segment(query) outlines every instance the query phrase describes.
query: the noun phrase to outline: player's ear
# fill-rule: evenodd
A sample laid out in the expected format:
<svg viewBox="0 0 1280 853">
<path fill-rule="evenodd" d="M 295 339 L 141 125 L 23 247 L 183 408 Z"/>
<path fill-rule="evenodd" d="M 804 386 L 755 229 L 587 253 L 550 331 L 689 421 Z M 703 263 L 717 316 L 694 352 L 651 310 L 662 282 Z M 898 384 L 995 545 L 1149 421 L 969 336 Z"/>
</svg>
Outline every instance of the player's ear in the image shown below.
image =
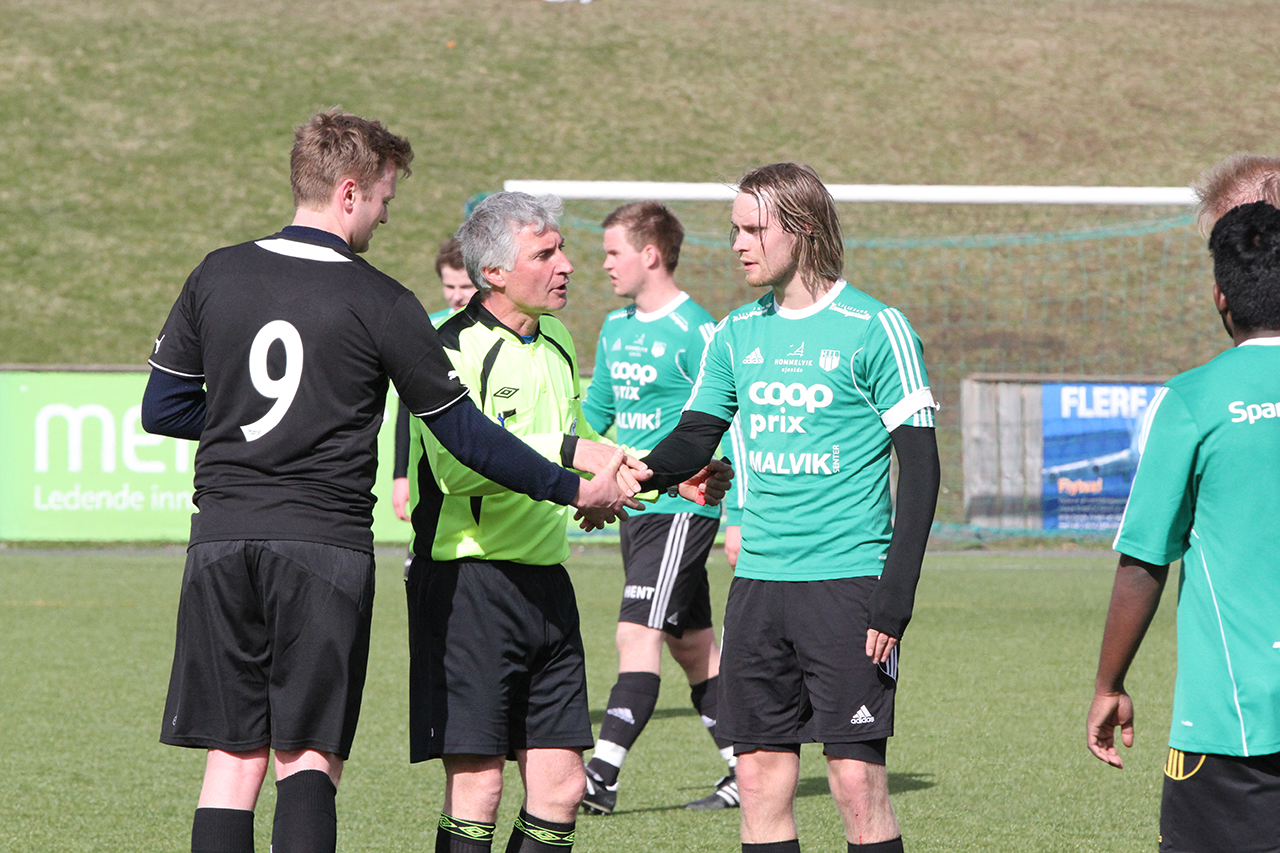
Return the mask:
<svg viewBox="0 0 1280 853">
<path fill-rule="evenodd" d="M 642 258 L 646 268 L 655 269 L 660 265 L 662 260 L 661 255 L 657 247 L 652 244 L 646 244 L 641 251 Z"/>
<path fill-rule="evenodd" d="M 484 267 L 481 271 L 483 277 L 489 284 L 491 288 L 505 287 L 505 270 L 500 267 Z"/>
<path fill-rule="evenodd" d="M 344 212 L 351 213 L 354 209 L 354 205 L 360 193 L 358 182 L 353 177 L 347 177 L 340 181 L 334 191 L 334 198 Z"/>
</svg>

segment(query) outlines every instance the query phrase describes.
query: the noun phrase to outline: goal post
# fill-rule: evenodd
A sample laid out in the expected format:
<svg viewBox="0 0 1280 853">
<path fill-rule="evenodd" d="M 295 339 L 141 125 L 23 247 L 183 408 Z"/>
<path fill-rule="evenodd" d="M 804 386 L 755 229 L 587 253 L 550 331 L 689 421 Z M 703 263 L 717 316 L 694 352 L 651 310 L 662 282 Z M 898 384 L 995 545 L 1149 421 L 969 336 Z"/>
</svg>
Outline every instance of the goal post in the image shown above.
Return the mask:
<svg viewBox="0 0 1280 853">
<path fill-rule="evenodd" d="M 1137 386 L 1105 384 L 1117 377 L 1140 377 L 1149 384 L 1204 362 L 1227 346 L 1210 312 L 1211 262 L 1194 222 L 1195 193 L 1187 187 L 1093 187 L 828 185 L 840 212 L 845 248 L 844 277 L 854 286 L 905 312 L 924 342 L 931 384 L 942 407 L 937 421 L 944 476 L 938 511 L 939 530 L 959 538 L 1106 529 L 1111 522 L 1120 459 L 1129 448 L 1125 424 L 1090 420 L 1084 445 L 1053 431 L 1072 428 L 1062 419 L 1099 412 L 1092 399 L 1137 399 Z M 729 208 L 737 190 L 729 183 L 512 181 L 504 188 L 558 196 L 566 203 L 562 229 L 575 268 L 568 307 L 559 314 L 574 335 L 584 375 L 592 373 L 596 337 L 605 313 L 620 305 L 602 271 L 601 220 L 619 204 L 644 198 L 664 201 L 687 228 L 676 281 L 717 318 L 761 295 L 746 286 L 729 243 Z M 1072 393 L 1085 402 L 1063 415 L 1051 407 Z M 1106 512 L 1090 510 L 1100 489 L 1112 496 Z M 1080 465 L 1090 459 L 1109 459 L 1104 473 Z"/>
</svg>

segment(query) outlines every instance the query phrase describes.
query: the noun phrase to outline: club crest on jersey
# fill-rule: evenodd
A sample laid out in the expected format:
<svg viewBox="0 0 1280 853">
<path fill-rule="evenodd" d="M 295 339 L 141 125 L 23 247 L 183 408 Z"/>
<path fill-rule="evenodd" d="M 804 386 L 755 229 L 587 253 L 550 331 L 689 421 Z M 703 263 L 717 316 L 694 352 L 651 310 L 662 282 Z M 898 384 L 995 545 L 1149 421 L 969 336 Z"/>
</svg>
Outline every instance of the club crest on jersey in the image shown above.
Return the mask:
<svg viewBox="0 0 1280 853">
<path fill-rule="evenodd" d="M 655 357 L 661 357 L 665 352 L 666 348 L 664 342 L 660 341 L 656 341 L 651 348 L 651 354 Z"/>
<path fill-rule="evenodd" d="M 827 350 L 825 349 L 820 352 L 819 365 L 824 371 L 829 371 L 837 367 L 840 362 L 840 350 Z"/>
<path fill-rule="evenodd" d="M 759 347 L 757 347 L 742 360 L 742 364 L 763 364 L 764 360 Z"/>
<path fill-rule="evenodd" d="M 493 393 L 495 398 L 503 399 L 511 397 L 519 391 L 519 388 L 509 387 L 505 387 Z"/>
</svg>

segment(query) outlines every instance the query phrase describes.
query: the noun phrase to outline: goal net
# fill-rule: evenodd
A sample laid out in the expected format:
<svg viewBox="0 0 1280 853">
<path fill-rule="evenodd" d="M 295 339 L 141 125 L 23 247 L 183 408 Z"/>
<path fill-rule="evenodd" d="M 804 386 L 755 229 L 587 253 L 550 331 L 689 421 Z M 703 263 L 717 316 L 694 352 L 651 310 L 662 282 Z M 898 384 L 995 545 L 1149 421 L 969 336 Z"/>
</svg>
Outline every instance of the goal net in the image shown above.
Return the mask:
<svg viewBox="0 0 1280 853">
<path fill-rule="evenodd" d="M 1101 383 L 1127 387 L 1160 382 L 1213 356 L 1228 344 L 1211 311 L 1211 260 L 1193 222 L 1191 191 L 1183 188 L 1046 188 L 834 187 L 846 247 L 844 276 L 852 285 L 905 312 L 923 340 L 931 384 L 942 407 L 937 417 L 943 476 L 937 519 L 944 534 L 990 536 L 1016 531 L 1107 530 L 1118 518 L 1118 508 L 1072 512 L 1069 505 L 1114 473 L 1084 462 L 1109 455 L 1106 446 L 1064 444 L 1040 414 L 1059 385 L 1087 387 Z M 553 193 L 565 200 L 565 248 L 575 267 L 568 308 L 559 314 L 574 335 L 584 375 L 592 373 L 595 342 L 604 314 L 621 305 L 602 270 L 601 220 L 618 205 L 640 197 L 664 200 L 687 228 L 677 274 L 677 282 L 717 318 L 762 295 L 745 286 L 727 235 L 733 188 L 723 185 L 647 184 L 637 186 L 583 182 L 507 182 L 510 189 Z M 1062 516 L 1054 488 L 1062 488 Z M 1085 389 L 1082 406 L 1095 405 Z"/>
</svg>

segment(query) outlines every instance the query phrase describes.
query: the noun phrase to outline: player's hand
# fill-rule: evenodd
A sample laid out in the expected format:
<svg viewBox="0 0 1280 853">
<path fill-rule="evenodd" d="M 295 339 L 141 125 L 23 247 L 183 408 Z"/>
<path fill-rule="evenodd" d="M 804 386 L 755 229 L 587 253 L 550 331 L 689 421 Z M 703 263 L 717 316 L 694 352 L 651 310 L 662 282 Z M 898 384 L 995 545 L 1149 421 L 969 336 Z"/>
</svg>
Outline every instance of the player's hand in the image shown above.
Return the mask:
<svg viewBox="0 0 1280 853">
<path fill-rule="evenodd" d="M 712 459 L 701 471 L 678 486 L 679 495 L 699 505 L 718 506 L 730 488 L 734 473 L 732 466 L 727 461 L 720 459 Z"/>
<path fill-rule="evenodd" d="M 898 639 L 874 629 L 868 629 L 865 651 L 868 657 L 872 658 L 873 663 L 879 665 L 888 661 L 892 650 L 899 643 Z"/>
<path fill-rule="evenodd" d="M 1087 718 L 1086 735 L 1087 746 L 1098 759 L 1118 768 L 1123 768 L 1123 762 L 1115 746 L 1115 728 L 1120 727 L 1122 741 L 1125 747 L 1132 747 L 1134 740 L 1134 717 L 1132 701 L 1128 694 L 1122 691 L 1118 693 L 1095 693 Z"/>
<path fill-rule="evenodd" d="M 392 504 L 396 517 L 403 521 L 409 521 L 410 519 L 407 508 L 410 497 L 410 487 L 408 478 L 402 477 L 393 479 Z"/>
<path fill-rule="evenodd" d="M 627 454 L 620 448 L 612 450 L 610 460 L 591 480 L 581 479 L 577 498 L 573 505 L 580 511 L 578 515 L 587 519 L 593 524 L 601 526 L 618 518 L 626 518 L 625 507 L 639 509 L 643 506 L 619 484 L 618 474 Z"/>
<path fill-rule="evenodd" d="M 724 544 L 724 552 L 727 560 L 731 568 L 736 568 L 736 563 L 740 552 L 741 542 L 741 529 L 739 525 L 731 525 L 725 527 Z"/>
<path fill-rule="evenodd" d="M 586 471 L 598 476 L 608 467 L 617 448 L 588 439 L 578 438 L 575 448 L 573 466 L 577 470 Z M 636 458 L 629 455 L 624 455 L 622 464 L 618 470 L 617 477 L 620 488 L 630 497 L 643 491 L 639 482 L 652 476 L 651 470 Z"/>
</svg>

